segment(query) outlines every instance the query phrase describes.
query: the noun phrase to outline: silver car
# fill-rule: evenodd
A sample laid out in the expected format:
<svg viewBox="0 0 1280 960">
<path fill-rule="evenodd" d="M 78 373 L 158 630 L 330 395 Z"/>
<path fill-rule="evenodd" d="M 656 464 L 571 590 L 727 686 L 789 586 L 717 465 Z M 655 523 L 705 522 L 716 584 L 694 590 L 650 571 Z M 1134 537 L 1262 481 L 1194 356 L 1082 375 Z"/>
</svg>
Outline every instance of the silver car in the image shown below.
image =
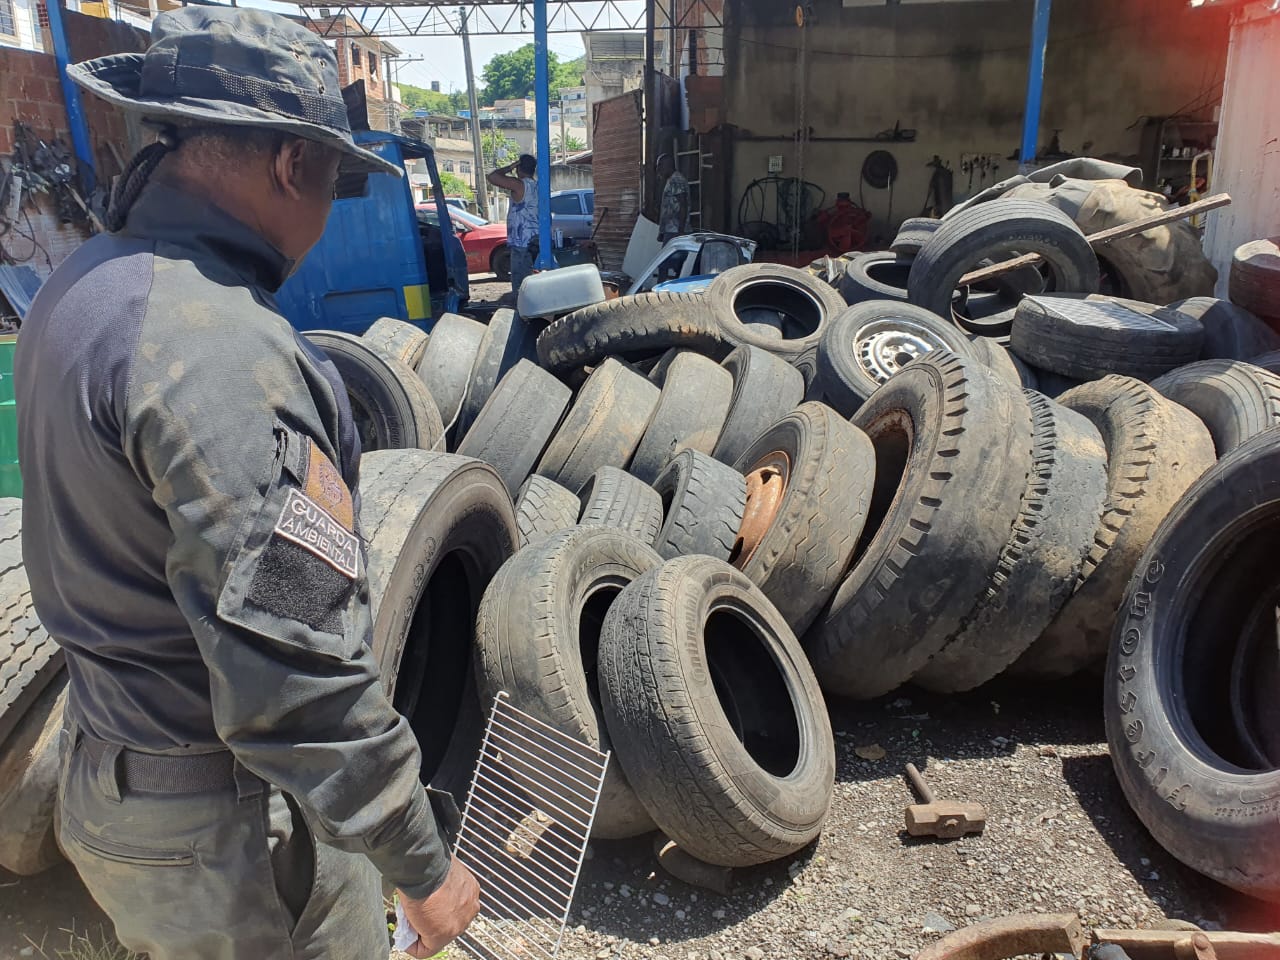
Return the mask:
<svg viewBox="0 0 1280 960">
<path fill-rule="evenodd" d="M 553 230 L 560 230 L 565 239 L 586 240 L 591 238 L 593 227 L 594 201 L 594 189 L 587 188 L 557 191 L 551 194 L 550 203 Z"/>
</svg>

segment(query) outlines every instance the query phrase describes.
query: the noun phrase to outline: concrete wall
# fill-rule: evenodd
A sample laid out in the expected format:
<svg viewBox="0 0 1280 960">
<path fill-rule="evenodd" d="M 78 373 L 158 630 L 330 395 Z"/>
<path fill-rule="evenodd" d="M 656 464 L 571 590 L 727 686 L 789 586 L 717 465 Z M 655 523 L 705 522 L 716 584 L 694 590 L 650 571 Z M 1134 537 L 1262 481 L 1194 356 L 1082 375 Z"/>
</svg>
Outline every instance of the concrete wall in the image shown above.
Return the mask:
<svg viewBox="0 0 1280 960">
<path fill-rule="evenodd" d="M 1280 14 L 1270 12 L 1270 3 L 1255 3 L 1240 13 L 1232 31 L 1225 86 L 1213 192 L 1228 192 L 1236 200 L 1232 205 L 1209 215 L 1204 249 L 1219 272 L 1219 295 L 1225 297 L 1232 255 L 1239 245 L 1257 239 L 1280 236 L 1280 112 L 1273 101 L 1280 86 Z"/>
<path fill-rule="evenodd" d="M 730 8 L 726 40 L 725 121 L 751 134 L 778 137 L 773 143 L 739 138 L 732 162 L 734 205 L 750 181 L 766 175 L 769 155 L 784 156 L 784 176 L 798 175 L 800 160 L 792 140 L 803 110 L 815 140 L 806 146 L 802 175 L 826 189 L 829 203 L 841 189 L 858 197 L 861 165 L 868 152 L 882 147 L 894 153 L 900 167 L 891 221 L 919 214 L 932 171 L 926 165 L 935 154 L 954 167 L 957 200 L 971 193 L 968 176 L 960 171 L 963 154 L 998 157 L 999 169 L 973 182 L 972 191 L 1017 172 L 1017 161 L 1007 159 L 1020 143 L 1027 70 L 1032 0 L 912 4 L 844 9 L 838 0 L 814 0 L 807 44 L 808 80 L 800 97 L 800 37 L 791 4 L 743 0 Z M 1228 13 L 1219 9 L 1193 10 L 1179 0 L 1060 0 L 1054 6 L 1047 60 L 1041 146 L 1060 128 L 1062 147 L 1079 155 L 1133 157 L 1139 149 L 1140 117 L 1171 114 L 1217 100 L 1225 65 Z M 821 142 L 821 138 L 870 138 L 896 125 L 918 131 L 914 143 Z M 888 193 L 865 189 L 865 205 L 876 215 L 875 232 L 889 234 Z"/>
</svg>

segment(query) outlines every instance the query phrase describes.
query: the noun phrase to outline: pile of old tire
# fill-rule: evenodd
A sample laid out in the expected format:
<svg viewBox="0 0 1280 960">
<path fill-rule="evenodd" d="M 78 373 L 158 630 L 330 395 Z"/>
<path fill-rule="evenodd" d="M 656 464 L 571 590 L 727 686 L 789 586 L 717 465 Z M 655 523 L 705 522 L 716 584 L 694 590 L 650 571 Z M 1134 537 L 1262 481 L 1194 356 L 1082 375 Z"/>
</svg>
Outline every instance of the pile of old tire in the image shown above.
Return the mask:
<svg viewBox="0 0 1280 960">
<path fill-rule="evenodd" d="M 1280 726 L 1275 693 L 1280 676 L 1276 645 L 1276 612 L 1280 599 L 1280 582 L 1273 547 L 1280 532 L 1280 429 L 1271 426 L 1230 451 L 1183 494 L 1152 537 L 1134 571 L 1114 629 L 1104 681 L 1106 726 L 1113 764 L 1127 800 L 1155 839 L 1184 864 L 1238 891 L 1280 902 L 1280 838 L 1273 827 L 1280 790 Z"/>
</svg>

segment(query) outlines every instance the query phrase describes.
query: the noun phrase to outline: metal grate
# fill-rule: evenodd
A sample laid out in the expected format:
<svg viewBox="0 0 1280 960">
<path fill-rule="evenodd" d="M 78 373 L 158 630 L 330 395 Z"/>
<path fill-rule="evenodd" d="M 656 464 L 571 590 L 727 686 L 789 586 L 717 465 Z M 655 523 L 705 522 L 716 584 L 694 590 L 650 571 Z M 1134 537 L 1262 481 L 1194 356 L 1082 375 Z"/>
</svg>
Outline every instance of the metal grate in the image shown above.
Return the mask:
<svg viewBox="0 0 1280 960">
<path fill-rule="evenodd" d="M 457 943 L 471 955 L 486 960 L 551 960 L 559 950 L 610 758 L 512 706 L 505 691 L 495 698 L 454 852 L 475 873 L 481 884 L 481 913 Z"/>
</svg>

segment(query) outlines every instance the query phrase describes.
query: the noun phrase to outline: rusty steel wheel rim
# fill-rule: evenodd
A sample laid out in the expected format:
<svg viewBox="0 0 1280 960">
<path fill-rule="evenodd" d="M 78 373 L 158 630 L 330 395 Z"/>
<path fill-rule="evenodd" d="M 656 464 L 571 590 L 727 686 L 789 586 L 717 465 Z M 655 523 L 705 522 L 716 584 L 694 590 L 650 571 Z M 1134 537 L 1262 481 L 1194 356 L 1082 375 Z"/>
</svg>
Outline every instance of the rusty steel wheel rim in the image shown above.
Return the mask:
<svg viewBox="0 0 1280 960">
<path fill-rule="evenodd" d="M 789 482 L 791 463 L 787 455 L 781 451 L 774 451 L 757 461 L 746 477 L 747 498 L 742 522 L 729 561 L 739 569 L 743 568 L 751 558 L 772 525 L 780 507 Z"/>
</svg>

